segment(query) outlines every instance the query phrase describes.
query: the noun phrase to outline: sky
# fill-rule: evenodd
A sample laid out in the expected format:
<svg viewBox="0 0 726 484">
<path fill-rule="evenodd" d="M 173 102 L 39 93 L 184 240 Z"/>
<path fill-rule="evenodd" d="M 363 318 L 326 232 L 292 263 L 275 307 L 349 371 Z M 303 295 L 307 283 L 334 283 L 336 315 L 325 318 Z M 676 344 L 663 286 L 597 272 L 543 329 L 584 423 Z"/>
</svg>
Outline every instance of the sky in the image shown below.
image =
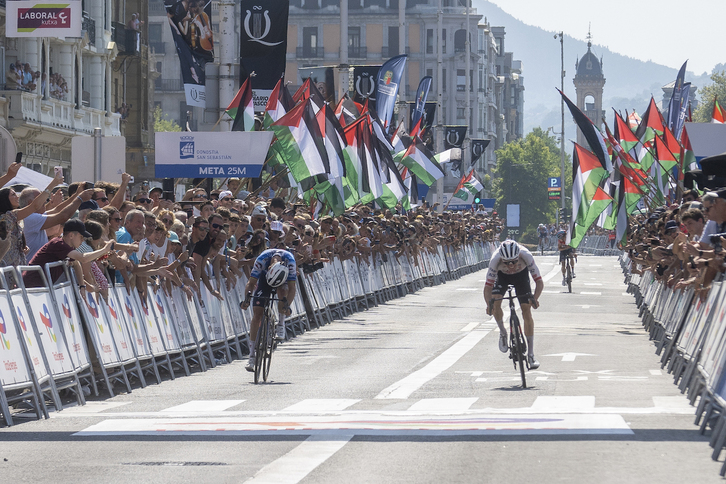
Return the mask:
<svg viewBox="0 0 726 484">
<path fill-rule="evenodd" d="M 726 0 L 659 0 L 655 1 L 635 0 L 609 0 L 605 2 L 590 0 L 488 0 L 509 14 L 525 23 L 551 31 L 563 31 L 566 35 L 586 41 L 588 24 L 591 24 L 592 44 L 604 46 L 617 53 L 645 61 L 651 61 L 677 69 L 688 59 L 687 69 L 699 75 L 705 72 L 710 74 L 715 64 L 726 63 L 726 42 L 723 35 L 726 30 Z M 675 35 L 670 32 L 681 32 Z"/>
</svg>

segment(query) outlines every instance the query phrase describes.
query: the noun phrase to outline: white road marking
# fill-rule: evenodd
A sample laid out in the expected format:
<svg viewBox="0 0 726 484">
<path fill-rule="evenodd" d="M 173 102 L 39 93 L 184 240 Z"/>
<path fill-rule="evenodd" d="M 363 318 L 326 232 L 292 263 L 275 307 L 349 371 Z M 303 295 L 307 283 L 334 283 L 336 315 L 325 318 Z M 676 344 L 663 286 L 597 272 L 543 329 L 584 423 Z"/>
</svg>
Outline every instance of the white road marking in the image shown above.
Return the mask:
<svg viewBox="0 0 726 484">
<path fill-rule="evenodd" d="M 551 294 L 560 294 L 561 292 L 562 291 L 552 290 L 544 290 L 541 292 Z"/>
<path fill-rule="evenodd" d="M 588 264 L 588 267 L 602 267 L 602 264 Z"/>
<path fill-rule="evenodd" d="M 632 295 L 626 292 L 624 292 L 620 294 L 623 296 L 630 296 Z"/>
<path fill-rule="evenodd" d="M 482 289 L 480 288 L 458 288 L 455 290 L 460 291 L 479 291 Z"/>
<path fill-rule="evenodd" d="M 596 355 L 590 354 L 586 354 L 570 352 L 571 353 L 567 353 L 553 354 L 545 355 L 543 356 L 550 357 L 562 357 L 561 361 L 566 362 L 575 361 L 576 357 L 579 356 L 598 356 Z"/>
<path fill-rule="evenodd" d="M 52 412 L 49 414 L 51 418 L 56 418 L 62 413 L 66 416 L 75 416 L 79 414 L 95 414 L 126 405 L 127 405 L 133 402 L 121 402 L 99 401 L 86 401 L 86 405 L 80 406 L 76 405 L 72 406 L 67 406 L 64 404 L 63 412 Z"/>
<path fill-rule="evenodd" d="M 664 409 L 688 410 L 691 412 L 695 411 L 693 406 L 691 406 L 688 400 L 685 396 L 681 395 L 679 396 L 658 396 L 652 397 L 655 407 L 666 408 Z"/>
<path fill-rule="evenodd" d="M 478 399 L 478 397 L 472 397 L 468 398 L 431 398 L 423 399 L 413 404 L 408 410 L 415 412 L 458 412 L 468 410 Z"/>
<path fill-rule="evenodd" d="M 341 411 L 359 402 L 361 399 L 306 399 L 284 409 L 283 412 L 300 413 L 308 413 L 336 411 Z"/>
<path fill-rule="evenodd" d="M 561 273 L 561 267 L 558 265 L 554 267 L 553 268 L 549 273 L 542 277 L 543 282 L 547 282 L 551 279 L 556 275 Z"/>
<path fill-rule="evenodd" d="M 602 295 L 602 293 L 600 292 L 587 292 L 583 291 L 579 293 L 583 295 Z"/>
<path fill-rule="evenodd" d="M 650 374 L 654 376 L 660 376 L 662 375 L 662 371 L 660 370 L 649 370 Z"/>
<path fill-rule="evenodd" d="M 459 331 L 464 332 L 468 332 L 472 330 L 477 327 L 480 323 L 476 322 L 473 322 L 468 324 Z"/>
<path fill-rule="evenodd" d="M 342 434 L 334 437 L 326 436 L 312 435 L 302 443 L 286 454 L 262 468 L 251 478 L 244 482 L 248 483 L 261 484 L 267 483 L 274 484 L 295 484 L 301 481 L 311 472 L 342 448 L 353 436 L 352 434 L 347 435 Z"/>
<path fill-rule="evenodd" d="M 604 284 L 600 283 L 595 283 L 585 282 L 584 285 L 587 286 L 601 286 Z"/>
<path fill-rule="evenodd" d="M 246 400 L 194 400 L 183 404 L 161 410 L 161 412 L 168 412 L 193 413 L 220 412 L 244 402 Z"/>
<path fill-rule="evenodd" d="M 485 411 L 466 411 L 444 416 L 433 414 L 392 412 L 348 413 L 341 415 L 314 415 L 306 417 L 277 415 L 234 420 L 227 418 L 119 419 L 109 419 L 91 426 L 72 435 L 77 436 L 99 436 L 144 435 L 165 436 L 235 435 L 252 436 L 308 435 L 317 436 L 319 442 L 334 441 L 338 436 L 340 447 L 354 435 L 381 436 L 442 436 L 501 435 L 570 435 L 633 434 L 621 415 L 615 413 L 585 412 L 566 412 L 547 414 L 531 410 L 522 414 L 507 411 L 504 415 Z M 315 448 L 311 454 L 327 458 L 334 453 Z M 286 461 L 284 469 L 294 473 L 296 465 Z M 306 468 L 305 475 L 326 459 L 317 460 L 312 468 Z M 259 482 L 299 482 L 291 480 L 271 480 Z"/>
<path fill-rule="evenodd" d="M 472 331 L 421 369 L 411 374 L 380 392 L 375 398 L 382 399 L 408 398 L 412 393 L 450 367 L 487 335 L 491 331 Z"/>
</svg>

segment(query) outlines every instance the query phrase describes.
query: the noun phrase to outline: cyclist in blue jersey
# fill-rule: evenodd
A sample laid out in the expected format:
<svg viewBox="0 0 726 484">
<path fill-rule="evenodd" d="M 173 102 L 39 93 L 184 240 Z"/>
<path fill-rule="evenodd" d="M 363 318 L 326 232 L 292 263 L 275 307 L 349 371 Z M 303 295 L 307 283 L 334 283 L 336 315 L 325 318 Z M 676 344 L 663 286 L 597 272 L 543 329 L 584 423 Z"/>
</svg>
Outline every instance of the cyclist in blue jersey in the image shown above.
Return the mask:
<svg viewBox="0 0 726 484">
<path fill-rule="evenodd" d="M 274 288 L 277 292 L 279 320 L 276 326 L 276 339 L 285 340 L 285 317 L 292 313 L 288 302 L 294 299 L 296 292 L 296 262 L 293 254 L 286 250 L 278 249 L 269 249 L 262 252 L 256 259 L 249 279 L 246 286 L 246 299 L 240 305 L 243 310 L 247 310 L 252 300 L 253 314 L 250 324 L 250 331 L 251 345 L 250 356 L 246 369 L 253 372 L 255 364 L 255 343 L 259 327 L 265 307 Z"/>
</svg>

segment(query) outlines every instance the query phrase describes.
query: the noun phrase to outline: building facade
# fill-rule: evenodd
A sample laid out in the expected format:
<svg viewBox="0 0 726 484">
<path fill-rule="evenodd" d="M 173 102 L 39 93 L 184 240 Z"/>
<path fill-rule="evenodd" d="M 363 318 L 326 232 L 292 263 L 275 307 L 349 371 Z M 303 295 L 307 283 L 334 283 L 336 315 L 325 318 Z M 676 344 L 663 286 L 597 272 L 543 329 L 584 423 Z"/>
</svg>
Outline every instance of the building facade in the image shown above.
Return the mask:
<svg viewBox="0 0 726 484">
<path fill-rule="evenodd" d="M 576 92 L 576 104 L 581 111 L 598 127 L 602 127 L 602 120 L 605 113 L 602 107 L 603 91 L 606 80 L 603 73 L 602 64 L 602 60 L 597 58 L 591 51 L 591 43 L 588 38 L 588 50 L 576 64 L 576 74 L 573 81 Z M 577 134 L 577 143 L 584 147 L 588 146 L 583 134 L 578 127 Z"/>
<path fill-rule="evenodd" d="M 149 176 L 143 169 L 144 164 L 153 166 L 153 159 L 144 161 L 144 154 L 153 154 L 150 138 L 149 82 L 150 78 L 146 40 L 145 23 L 141 24 L 139 30 L 126 28 L 132 13 L 139 13 L 145 19 L 147 2 L 140 0 L 82 0 L 83 18 L 82 36 L 78 38 L 8 38 L 3 31 L 0 41 L 0 60 L 6 72 L 0 99 L 0 124 L 9 131 L 16 143 L 18 150 L 24 153 L 24 165 L 52 177 L 55 165 L 63 167 L 66 180 L 70 183 L 71 147 L 73 137 L 91 135 L 97 127 L 104 136 L 126 136 L 128 171 L 137 176 Z M 37 81 L 24 87 L 9 81 L 10 64 L 26 64 L 32 72 L 37 72 Z M 0 6 L 0 21 L 5 25 L 5 1 Z"/>
</svg>

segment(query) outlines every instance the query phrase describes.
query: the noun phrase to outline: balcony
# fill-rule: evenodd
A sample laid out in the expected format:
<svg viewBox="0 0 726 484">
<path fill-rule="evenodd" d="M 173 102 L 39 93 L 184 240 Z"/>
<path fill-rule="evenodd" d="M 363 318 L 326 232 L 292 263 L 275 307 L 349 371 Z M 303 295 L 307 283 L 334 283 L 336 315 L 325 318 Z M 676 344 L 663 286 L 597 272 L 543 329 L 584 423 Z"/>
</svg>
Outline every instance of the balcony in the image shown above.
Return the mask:
<svg viewBox="0 0 726 484">
<path fill-rule="evenodd" d="M 138 55 L 140 48 L 140 32 L 132 29 L 127 29 L 124 24 L 117 22 L 113 22 L 112 27 L 112 39 L 116 44 L 120 55 Z"/>
<path fill-rule="evenodd" d="M 88 13 L 84 11 L 82 19 L 82 31 L 88 32 L 89 44 L 95 46 L 96 32 L 96 24 L 94 19 L 92 19 Z"/>
<path fill-rule="evenodd" d="M 388 46 L 383 46 L 381 52 L 381 57 L 386 59 L 389 58 L 399 55 L 398 48 L 394 49 L 392 49 Z M 406 55 L 410 55 L 410 48 L 406 46 L 405 51 Z"/>
<path fill-rule="evenodd" d="M 29 131 L 46 128 L 49 135 L 56 134 L 62 137 L 75 135 L 80 133 L 91 134 L 96 127 L 101 127 L 105 136 L 120 136 L 120 114 L 113 114 L 106 116 L 106 111 L 87 107 L 76 109 L 73 103 L 56 99 L 41 100 L 41 95 L 32 92 L 14 91 L 4 91 L 0 93 L 8 100 L 8 120 L 10 129 L 28 127 Z"/>
<path fill-rule="evenodd" d="M 324 58 L 324 47 L 296 47 L 296 58 L 305 58 L 309 59 L 318 58 Z"/>
<path fill-rule="evenodd" d="M 159 42 L 153 41 L 149 41 L 149 45 L 153 50 L 155 54 L 165 54 L 165 48 L 166 44 L 164 42 L 158 41 Z"/>
<path fill-rule="evenodd" d="M 149 11 L 149 16 L 166 16 L 166 10 L 164 4 L 162 0 L 151 0 L 148 5 Z"/>
<path fill-rule="evenodd" d="M 181 79 L 167 79 L 157 78 L 155 81 L 155 91 L 170 92 L 183 92 L 184 90 L 183 84 Z"/>
<path fill-rule="evenodd" d="M 364 47 L 358 46 L 348 46 L 348 57 L 355 59 L 363 59 L 367 58 L 367 47 L 363 46 Z"/>
</svg>

